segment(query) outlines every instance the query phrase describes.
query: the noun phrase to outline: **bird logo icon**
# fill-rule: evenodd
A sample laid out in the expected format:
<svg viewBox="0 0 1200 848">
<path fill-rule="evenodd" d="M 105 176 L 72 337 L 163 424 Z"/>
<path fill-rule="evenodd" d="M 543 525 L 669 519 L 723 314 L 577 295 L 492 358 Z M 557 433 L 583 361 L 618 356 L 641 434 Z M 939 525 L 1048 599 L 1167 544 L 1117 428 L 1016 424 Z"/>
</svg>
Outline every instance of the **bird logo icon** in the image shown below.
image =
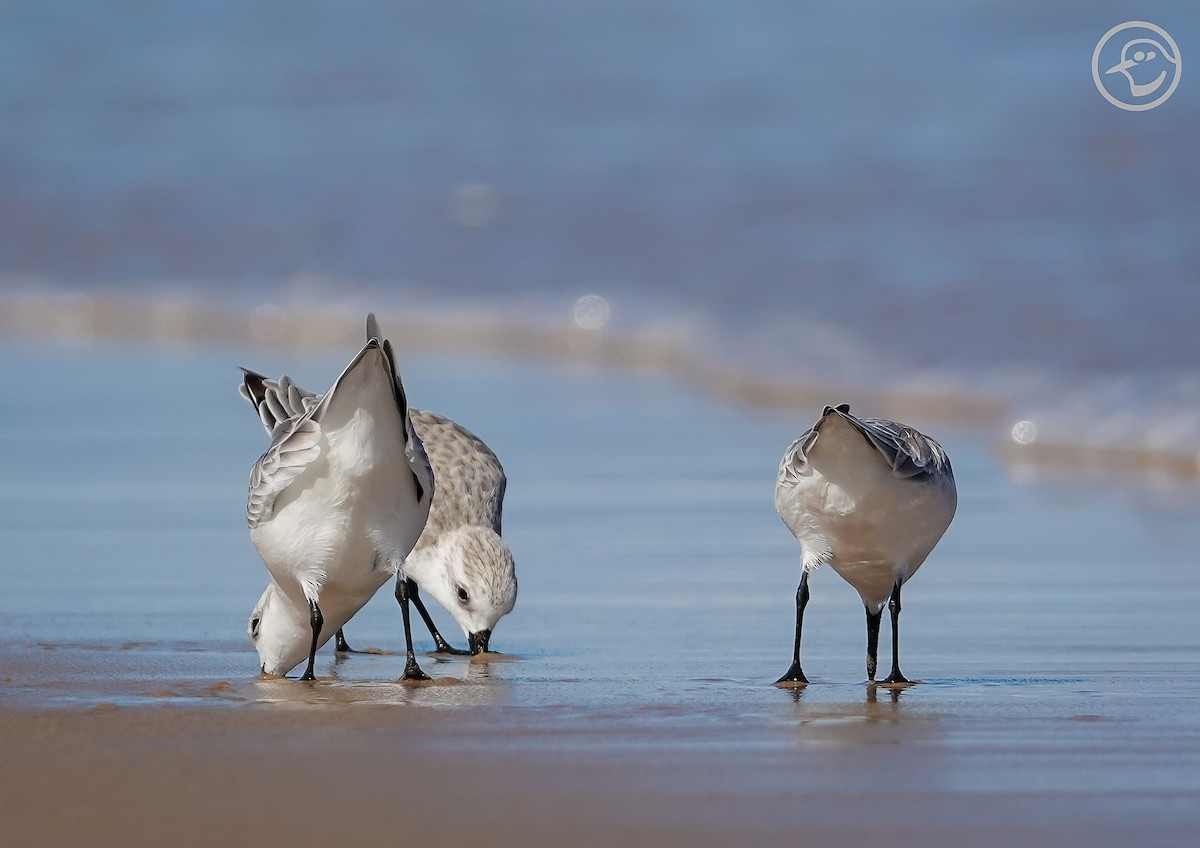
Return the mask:
<svg viewBox="0 0 1200 848">
<path fill-rule="evenodd" d="M 1168 77 L 1168 69 L 1162 69 L 1150 82 L 1139 84 L 1131 73 L 1132 68 L 1153 68 L 1160 64 L 1159 58 L 1173 65 L 1178 61 L 1168 53 L 1162 44 L 1151 38 L 1138 38 L 1127 42 L 1122 51 L 1122 61 L 1106 71 L 1106 74 L 1120 73 L 1128 80 L 1132 97 L 1138 98 L 1149 96 L 1158 90 Z M 1136 49 L 1142 45 L 1153 49 Z"/>
<path fill-rule="evenodd" d="M 1129 111 L 1142 111 L 1154 108 L 1171 96 L 1180 80 L 1181 60 L 1178 47 L 1170 35 L 1159 27 L 1145 22 L 1127 22 L 1111 29 L 1096 46 L 1092 64 L 1094 81 L 1101 93 L 1110 103 Z M 1117 58 L 1115 46 L 1122 44 L 1118 61 L 1101 74 L 1100 68 Z M 1124 39 L 1114 38 L 1124 33 Z"/>
</svg>

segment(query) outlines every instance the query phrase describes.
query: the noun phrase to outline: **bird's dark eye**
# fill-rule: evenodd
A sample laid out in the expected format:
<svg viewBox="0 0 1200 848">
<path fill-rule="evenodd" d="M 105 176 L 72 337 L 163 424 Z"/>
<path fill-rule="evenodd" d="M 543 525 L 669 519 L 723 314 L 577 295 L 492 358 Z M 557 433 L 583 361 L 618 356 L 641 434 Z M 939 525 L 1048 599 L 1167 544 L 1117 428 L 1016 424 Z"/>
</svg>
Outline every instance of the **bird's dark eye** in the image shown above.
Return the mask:
<svg viewBox="0 0 1200 848">
<path fill-rule="evenodd" d="M 467 603 L 469 600 L 469 596 L 467 590 L 461 586 L 457 586 L 457 593 L 459 600 L 463 603 Z"/>
</svg>

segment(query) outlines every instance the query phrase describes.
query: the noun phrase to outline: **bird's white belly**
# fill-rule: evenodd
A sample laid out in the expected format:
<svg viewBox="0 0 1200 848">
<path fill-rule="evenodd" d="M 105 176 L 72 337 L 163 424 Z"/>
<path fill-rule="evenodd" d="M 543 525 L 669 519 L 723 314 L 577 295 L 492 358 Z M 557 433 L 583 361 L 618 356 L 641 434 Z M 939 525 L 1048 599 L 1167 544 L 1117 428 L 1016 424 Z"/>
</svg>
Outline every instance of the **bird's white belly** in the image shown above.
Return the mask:
<svg viewBox="0 0 1200 848">
<path fill-rule="evenodd" d="M 386 568 L 398 570 L 424 528 L 427 512 L 417 508 L 416 482 L 404 450 L 405 440 L 400 419 L 388 404 L 394 403 L 388 395 L 384 409 L 372 412 L 362 408 L 355 410 L 346 421 L 328 434 L 328 454 L 333 478 L 345 481 L 344 490 L 330 493 L 344 505 L 344 512 L 352 518 L 358 536 L 384 559 Z"/>
<path fill-rule="evenodd" d="M 313 491 L 295 499 L 276 511 L 271 520 L 252 529 L 252 538 L 273 578 L 281 585 L 298 583 L 305 588 L 306 594 L 319 595 L 326 586 L 339 586 L 341 591 L 354 591 L 374 582 L 376 589 L 390 574 L 386 566 L 376 568 L 375 552 L 353 510 L 329 509 L 320 495 L 318 486 Z"/>
<path fill-rule="evenodd" d="M 952 511 L 948 513 L 934 485 L 882 476 L 865 486 L 843 487 L 816 472 L 793 487 L 779 506 L 782 518 L 802 545 L 803 566 L 809 570 L 826 563 L 857 590 L 866 605 L 874 610 L 885 604 L 897 580 L 904 582 L 917 570 L 948 526 Z"/>
</svg>

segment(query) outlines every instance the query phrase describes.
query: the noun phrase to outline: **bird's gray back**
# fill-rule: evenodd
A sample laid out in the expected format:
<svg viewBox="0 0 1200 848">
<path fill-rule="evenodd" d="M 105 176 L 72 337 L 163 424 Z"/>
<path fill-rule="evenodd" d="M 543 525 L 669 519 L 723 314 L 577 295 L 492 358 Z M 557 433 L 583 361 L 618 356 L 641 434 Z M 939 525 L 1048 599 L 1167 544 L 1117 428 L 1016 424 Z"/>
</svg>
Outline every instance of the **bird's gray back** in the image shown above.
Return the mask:
<svg viewBox="0 0 1200 848">
<path fill-rule="evenodd" d="M 454 421 L 432 412 L 410 408 L 410 416 L 414 429 L 424 444 L 434 474 L 435 493 L 428 521 L 416 548 L 434 544 L 442 534 L 459 527 L 472 525 L 489 527 L 499 534 L 506 481 L 504 470 L 494 452 L 478 437 Z"/>
<path fill-rule="evenodd" d="M 953 472 L 947 453 L 936 440 L 907 425 L 887 419 L 873 418 L 857 418 L 851 415 L 845 416 L 851 420 L 891 466 L 895 476 L 907 478 L 922 477 L 944 477 L 953 482 Z"/>
<path fill-rule="evenodd" d="M 817 424 L 794 441 L 785 452 L 777 478 L 777 486 L 788 487 L 807 474 L 810 453 L 818 442 L 822 425 L 829 416 L 838 416 L 853 426 L 878 453 L 880 457 L 890 468 L 893 476 L 903 479 L 945 480 L 953 487 L 954 480 L 953 471 L 947 454 L 937 441 L 907 425 L 886 419 L 874 418 L 860 418 L 849 413 L 849 408 L 828 407 Z"/>
</svg>

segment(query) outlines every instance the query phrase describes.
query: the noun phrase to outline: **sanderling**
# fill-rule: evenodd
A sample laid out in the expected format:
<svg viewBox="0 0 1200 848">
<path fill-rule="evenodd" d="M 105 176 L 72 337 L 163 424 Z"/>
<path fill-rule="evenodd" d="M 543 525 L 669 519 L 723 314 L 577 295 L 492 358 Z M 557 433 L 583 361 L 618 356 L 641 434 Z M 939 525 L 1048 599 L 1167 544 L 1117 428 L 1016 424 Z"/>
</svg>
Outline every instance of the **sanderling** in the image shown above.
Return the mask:
<svg viewBox="0 0 1200 848">
<path fill-rule="evenodd" d="M 885 684 L 907 683 L 899 667 L 897 630 L 901 587 L 918 569 L 948 528 L 956 510 L 957 492 L 950 461 L 938 442 L 910 427 L 885 419 L 862 419 L 850 414 L 848 404 L 825 408 L 819 421 L 786 449 L 779 468 L 775 492 L 776 509 L 802 547 L 802 574 L 796 597 L 796 625 L 793 664 L 777 684 L 807 684 L 800 662 L 800 646 L 804 607 L 809 599 L 808 574 L 825 562 L 858 591 L 867 611 L 867 680 L 875 679 L 879 626 L 884 603 L 890 608 L 892 631 L 892 670 Z"/>
<path fill-rule="evenodd" d="M 247 513 L 250 535 L 271 576 L 271 584 L 260 601 L 249 627 L 265 673 L 286 674 L 307 654 L 309 660 L 301 680 L 313 680 L 316 649 L 347 621 L 391 575 L 403 575 L 405 560 L 424 528 L 434 492 L 434 479 L 425 451 L 409 420 L 409 410 L 390 342 L 382 338 L 374 315 L 367 316 L 367 342 L 321 399 L 305 405 L 301 413 L 276 421 L 270 447 L 251 468 Z M 407 657 L 403 679 L 429 679 L 417 664 L 412 647 L 405 582 L 401 581 Z"/>
<path fill-rule="evenodd" d="M 410 419 L 432 466 L 436 488 L 426 527 L 405 562 L 403 577 L 397 577 L 397 599 L 401 597 L 399 580 L 408 580 L 408 593 L 434 639 L 437 652 L 459 654 L 487 652 L 493 628 L 515 605 L 517 585 L 513 555 L 501 537 L 501 517 L 507 477 L 495 453 L 478 437 L 454 421 L 436 413 L 410 408 Z M 321 400 L 285 375 L 274 381 L 246 369 L 239 392 L 256 407 L 264 427 L 271 433 L 281 420 L 285 421 Z M 418 586 L 426 589 L 454 616 L 468 640 L 469 652 L 452 648 L 442 636 L 420 598 Z M 340 629 L 335 638 L 338 651 L 351 650 Z"/>
</svg>

